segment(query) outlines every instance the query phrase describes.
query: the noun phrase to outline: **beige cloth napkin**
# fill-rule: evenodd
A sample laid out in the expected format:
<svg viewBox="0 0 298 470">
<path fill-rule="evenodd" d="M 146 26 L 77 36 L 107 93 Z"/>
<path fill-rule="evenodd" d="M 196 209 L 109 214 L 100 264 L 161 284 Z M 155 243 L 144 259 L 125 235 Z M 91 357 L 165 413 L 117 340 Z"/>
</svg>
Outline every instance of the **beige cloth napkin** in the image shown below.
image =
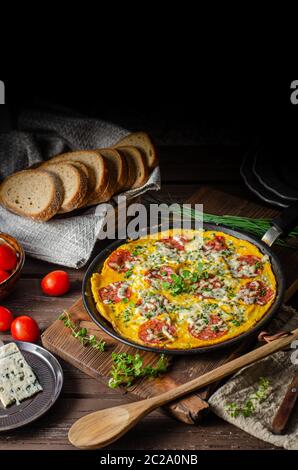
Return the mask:
<svg viewBox="0 0 298 470">
<path fill-rule="evenodd" d="M 298 406 L 296 406 L 291 416 L 286 434 L 282 435 L 276 435 L 272 433 L 270 428 L 274 417 L 285 395 L 287 389 L 293 378 L 294 374 L 297 370 L 298 364 L 293 364 L 291 360 L 291 356 L 295 350 L 291 349 L 287 351 L 280 351 L 271 355 L 264 359 L 242 369 L 238 372 L 225 384 L 221 387 L 210 397 L 209 402 L 211 408 L 213 412 L 230 423 L 240 428 L 255 437 L 279 447 L 292 450 L 298 450 Z M 269 380 L 268 397 L 261 403 L 255 402 L 255 410 L 249 417 L 245 417 L 240 414 L 236 417 L 232 417 L 230 411 L 226 408 L 229 403 L 235 403 L 240 407 L 244 405 L 250 395 L 257 390 L 260 377 L 265 377 Z M 284 306 L 279 313 L 276 319 L 269 329 L 270 332 L 276 332 L 281 327 L 287 331 L 294 329 L 298 327 L 298 313 L 293 308 Z"/>
</svg>

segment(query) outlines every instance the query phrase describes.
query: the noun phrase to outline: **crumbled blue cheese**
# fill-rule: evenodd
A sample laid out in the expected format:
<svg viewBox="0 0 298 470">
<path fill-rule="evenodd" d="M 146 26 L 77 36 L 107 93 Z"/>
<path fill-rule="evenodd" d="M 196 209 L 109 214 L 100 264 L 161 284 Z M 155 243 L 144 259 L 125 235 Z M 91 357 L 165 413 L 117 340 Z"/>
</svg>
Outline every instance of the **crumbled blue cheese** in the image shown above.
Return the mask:
<svg viewBox="0 0 298 470">
<path fill-rule="evenodd" d="M 158 294 L 153 294 L 149 291 L 150 292 L 142 292 L 140 297 L 142 300 L 142 304 L 136 308 L 136 312 L 141 314 L 144 317 L 149 319 L 157 316 L 165 312 L 169 303 L 168 299 Z"/>
<path fill-rule="evenodd" d="M 117 296 L 119 299 L 123 299 L 127 298 L 127 290 L 129 286 L 128 283 L 124 283 L 118 288 L 117 292 Z"/>
<path fill-rule="evenodd" d="M 28 364 L 15 343 L 10 343 L 0 348 L 0 400 L 5 408 L 14 403 L 18 405 L 25 399 L 29 398 L 42 390 L 37 378 L 31 368 Z"/>
</svg>

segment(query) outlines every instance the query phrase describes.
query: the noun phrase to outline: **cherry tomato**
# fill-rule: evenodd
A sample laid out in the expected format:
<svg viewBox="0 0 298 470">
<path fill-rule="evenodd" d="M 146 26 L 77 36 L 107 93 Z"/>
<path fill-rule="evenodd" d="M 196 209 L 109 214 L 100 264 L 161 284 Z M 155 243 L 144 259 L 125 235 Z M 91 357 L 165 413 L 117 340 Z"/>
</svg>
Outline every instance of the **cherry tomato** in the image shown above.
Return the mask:
<svg viewBox="0 0 298 470">
<path fill-rule="evenodd" d="M 50 296 L 59 296 L 64 294 L 68 292 L 70 288 L 70 282 L 68 274 L 65 271 L 59 270 L 53 271 L 49 273 L 42 279 L 41 283 L 41 287 L 44 293 Z"/>
<path fill-rule="evenodd" d="M 11 325 L 13 321 L 13 315 L 11 311 L 6 308 L 2 306 L 0 306 L 0 331 L 5 331 L 9 330 Z"/>
<path fill-rule="evenodd" d="M 11 331 L 12 337 L 16 340 L 28 342 L 36 342 L 40 335 L 39 328 L 35 320 L 28 316 L 19 316 L 12 322 L 11 327 Z"/>
<path fill-rule="evenodd" d="M 17 256 L 15 252 L 11 247 L 6 244 L 2 243 L 4 244 L 0 244 L 0 269 L 7 271 L 10 271 L 14 269 L 17 263 Z"/>
<path fill-rule="evenodd" d="M 8 273 L 4 270 L 0 269 L 0 283 L 4 282 L 10 275 L 9 273 Z"/>
</svg>

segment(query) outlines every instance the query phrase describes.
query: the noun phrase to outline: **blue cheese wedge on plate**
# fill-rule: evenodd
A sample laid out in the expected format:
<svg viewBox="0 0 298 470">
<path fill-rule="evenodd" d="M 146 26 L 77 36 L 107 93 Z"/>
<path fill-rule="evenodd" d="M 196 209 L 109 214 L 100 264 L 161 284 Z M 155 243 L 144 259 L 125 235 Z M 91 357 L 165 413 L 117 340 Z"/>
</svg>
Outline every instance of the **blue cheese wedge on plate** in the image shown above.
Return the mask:
<svg viewBox="0 0 298 470">
<path fill-rule="evenodd" d="M 1 347 L 0 348 L 0 400 L 5 408 L 13 404 L 19 405 L 21 401 L 31 397 L 43 389 L 33 371 L 26 361 L 24 357 L 15 343 L 10 343 Z"/>
</svg>

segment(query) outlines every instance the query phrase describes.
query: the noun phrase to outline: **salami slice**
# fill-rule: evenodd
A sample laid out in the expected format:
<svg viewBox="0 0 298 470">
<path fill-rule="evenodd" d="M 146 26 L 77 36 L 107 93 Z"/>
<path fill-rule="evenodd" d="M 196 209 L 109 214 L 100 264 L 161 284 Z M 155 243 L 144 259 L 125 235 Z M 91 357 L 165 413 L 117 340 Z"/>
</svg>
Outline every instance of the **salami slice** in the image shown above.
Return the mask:
<svg viewBox="0 0 298 470">
<path fill-rule="evenodd" d="M 174 237 L 164 238 L 159 241 L 165 244 L 169 247 L 174 248 L 181 251 L 185 249 L 185 245 L 188 241 L 189 240 L 185 237 L 181 236 L 176 236 Z"/>
<path fill-rule="evenodd" d="M 158 269 L 149 270 L 146 276 L 149 281 L 149 282 L 153 279 L 159 279 L 166 282 L 171 283 L 173 282 L 172 275 L 176 273 L 175 272 L 174 269 L 169 266 L 163 266 Z"/>
<path fill-rule="evenodd" d="M 229 261 L 229 264 L 233 277 L 242 278 L 246 278 L 255 277 L 262 273 L 263 268 L 261 258 L 253 255 L 245 255 L 234 258 Z"/>
<path fill-rule="evenodd" d="M 99 290 L 99 295 L 104 304 L 114 303 L 118 303 L 124 300 L 125 299 L 129 299 L 131 296 L 131 291 L 129 287 L 123 282 L 117 282 L 110 284 L 107 286 L 100 289 Z"/>
<path fill-rule="evenodd" d="M 227 249 L 226 241 L 224 237 L 225 236 L 216 235 L 213 239 L 208 241 L 204 246 L 203 249 L 206 251 L 218 251 L 216 252 L 222 251 Z"/>
<path fill-rule="evenodd" d="M 208 325 L 202 329 L 201 328 L 197 329 L 195 324 L 189 326 L 189 331 L 191 335 L 198 339 L 205 340 L 210 340 L 219 338 L 225 335 L 228 330 L 224 321 L 217 315 L 211 315 L 209 321 Z"/>
<path fill-rule="evenodd" d="M 133 259 L 131 254 L 128 250 L 122 249 L 115 251 L 110 257 L 108 261 L 108 266 L 112 269 L 116 271 L 121 273 L 123 272 L 127 272 L 132 267 L 132 263 Z"/>
<path fill-rule="evenodd" d="M 238 296 L 243 302 L 249 305 L 252 304 L 256 304 L 262 306 L 267 304 L 272 298 L 274 294 L 273 290 L 267 286 L 263 282 L 258 280 L 254 280 L 245 284 L 239 291 Z"/>
<path fill-rule="evenodd" d="M 155 344 L 162 344 L 169 341 L 173 340 L 176 334 L 176 329 L 173 325 L 169 324 L 164 320 L 159 319 L 155 318 L 150 320 L 149 320 L 141 325 L 139 329 L 139 337 L 144 343 Z"/>
<path fill-rule="evenodd" d="M 224 294 L 223 288 L 224 284 L 218 277 L 212 274 L 209 274 L 208 278 L 200 279 L 197 283 L 197 288 L 195 292 L 198 295 L 203 298 L 210 299 L 214 299 L 222 297 Z"/>
</svg>

